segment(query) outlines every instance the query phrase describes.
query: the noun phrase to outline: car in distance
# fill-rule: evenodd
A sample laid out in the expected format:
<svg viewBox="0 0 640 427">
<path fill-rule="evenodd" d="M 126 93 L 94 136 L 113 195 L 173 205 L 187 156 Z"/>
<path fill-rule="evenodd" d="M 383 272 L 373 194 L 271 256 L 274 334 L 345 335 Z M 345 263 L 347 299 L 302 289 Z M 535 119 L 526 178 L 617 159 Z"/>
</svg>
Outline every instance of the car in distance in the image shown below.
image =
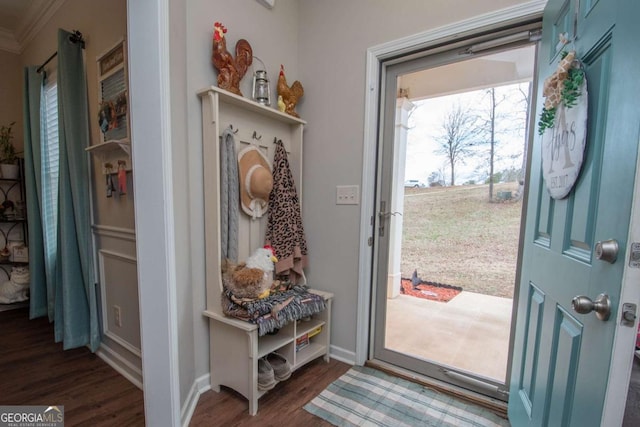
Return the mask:
<svg viewBox="0 0 640 427">
<path fill-rule="evenodd" d="M 405 187 L 420 188 L 425 188 L 426 186 L 427 185 L 423 182 L 419 180 L 415 179 L 410 179 L 412 180 L 406 180 L 404 184 Z"/>
</svg>

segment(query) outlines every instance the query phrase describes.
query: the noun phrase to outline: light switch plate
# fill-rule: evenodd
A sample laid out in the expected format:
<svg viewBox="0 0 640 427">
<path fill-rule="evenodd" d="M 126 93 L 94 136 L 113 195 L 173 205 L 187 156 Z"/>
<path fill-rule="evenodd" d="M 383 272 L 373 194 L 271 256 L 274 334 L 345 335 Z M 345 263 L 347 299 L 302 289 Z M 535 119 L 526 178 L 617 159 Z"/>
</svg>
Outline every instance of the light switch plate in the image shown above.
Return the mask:
<svg viewBox="0 0 640 427">
<path fill-rule="evenodd" d="M 359 185 L 338 185 L 336 188 L 336 205 L 359 205 Z"/>
</svg>

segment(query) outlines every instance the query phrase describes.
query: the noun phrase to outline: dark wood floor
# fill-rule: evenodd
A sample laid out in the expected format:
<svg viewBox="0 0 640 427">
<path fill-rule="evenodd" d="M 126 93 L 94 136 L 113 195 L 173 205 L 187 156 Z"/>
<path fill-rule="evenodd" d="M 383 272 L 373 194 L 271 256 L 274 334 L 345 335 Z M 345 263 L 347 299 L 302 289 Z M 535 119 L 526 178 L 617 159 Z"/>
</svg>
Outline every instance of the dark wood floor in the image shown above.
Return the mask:
<svg viewBox="0 0 640 427">
<path fill-rule="evenodd" d="M 142 391 L 85 348 L 63 351 L 61 344 L 54 343 L 53 328 L 44 317 L 29 321 L 27 309 L 0 312 L 0 405 L 65 405 L 65 426 L 144 426 L 144 404 Z M 306 412 L 302 407 L 332 382 L 348 370 L 351 366 L 334 360 L 328 363 L 319 359 L 295 371 L 289 380 L 281 383 L 260 399 L 258 413 L 253 417 L 248 414 L 248 401 L 234 391 L 225 388 L 219 393 L 208 391 L 201 396 L 191 421 L 191 426 L 268 426 L 301 425 L 307 427 L 331 425 Z"/>
<path fill-rule="evenodd" d="M 86 348 L 82 348 L 63 351 L 62 344 L 54 342 L 53 327 L 45 317 L 28 321 L 28 308 L 0 312 L 0 405 L 64 405 L 65 426 L 144 426 L 144 405 L 143 392 Z"/>
<path fill-rule="evenodd" d="M 219 393 L 208 391 L 201 396 L 190 425 L 195 426 L 299 426 L 311 427 L 332 425 L 304 410 L 303 406 L 349 369 L 350 365 L 333 360 L 327 363 L 322 359 L 318 359 L 295 371 L 289 379 L 278 384 L 258 401 L 258 410 L 257 415 L 252 417 L 248 413 L 248 403 L 246 399 L 236 392 L 225 388 Z"/>
</svg>

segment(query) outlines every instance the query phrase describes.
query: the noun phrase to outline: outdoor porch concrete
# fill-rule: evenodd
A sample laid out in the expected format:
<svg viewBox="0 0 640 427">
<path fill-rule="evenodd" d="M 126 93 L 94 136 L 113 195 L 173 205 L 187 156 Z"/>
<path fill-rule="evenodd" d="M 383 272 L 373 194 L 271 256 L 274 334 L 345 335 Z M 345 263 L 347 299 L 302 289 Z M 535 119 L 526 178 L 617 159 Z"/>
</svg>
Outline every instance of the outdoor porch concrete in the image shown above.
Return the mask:
<svg viewBox="0 0 640 427">
<path fill-rule="evenodd" d="M 512 299 L 492 296 L 463 291 L 447 303 L 438 302 L 406 295 L 399 295 L 395 298 L 387 300 L 386 347 L 389 349 L 487 377 L 501 382 L 505 381 L 507 363 L 512 305 Z"/>
</svg>

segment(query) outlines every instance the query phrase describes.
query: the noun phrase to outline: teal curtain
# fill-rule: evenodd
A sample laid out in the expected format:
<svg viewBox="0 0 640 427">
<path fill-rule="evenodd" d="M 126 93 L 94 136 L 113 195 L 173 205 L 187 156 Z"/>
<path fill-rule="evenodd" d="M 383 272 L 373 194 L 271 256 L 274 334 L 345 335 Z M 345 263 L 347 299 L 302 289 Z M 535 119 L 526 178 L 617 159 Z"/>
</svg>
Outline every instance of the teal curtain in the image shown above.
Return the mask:
<svg viewBox="0 0 640 427">
<path fill-rule="evenodd" d="M 86 73 L 84 65 L 83 50 L 79 43 L 75 43 L 70 40 L 71 33 L 61 29 L 58 32 L 58 101 L 60 158 L 59 183 L 57 277 L 55 301 L 55 341 L 62 341 L 65 349 L 88 345 L 92 351 L 96 350 L 100 342 L 100 334 L 96 287 L 94 279 L 90 233 L 90 201 L 88 164 L 85 149 L 90 142 Z"/>
<path fill-rule="evenodd" d="M 41 203 L 42 197 L 41 174 L 41 104 L 43 85 L 43 76 L 36 71 L 37 67 L 25 67 L 24 74 L 23 114 L 24 118 L 24 155 L 25 187 L 27 211 L 27 218 L 29 225 L 28 241 L 29 249 L 30 287 L 30 318 L 34 318 L 49 315 L 49 320 L 53 321 L 53 287 L 46 279 L 43 231 L 41 220 Z"/>
</svg>

